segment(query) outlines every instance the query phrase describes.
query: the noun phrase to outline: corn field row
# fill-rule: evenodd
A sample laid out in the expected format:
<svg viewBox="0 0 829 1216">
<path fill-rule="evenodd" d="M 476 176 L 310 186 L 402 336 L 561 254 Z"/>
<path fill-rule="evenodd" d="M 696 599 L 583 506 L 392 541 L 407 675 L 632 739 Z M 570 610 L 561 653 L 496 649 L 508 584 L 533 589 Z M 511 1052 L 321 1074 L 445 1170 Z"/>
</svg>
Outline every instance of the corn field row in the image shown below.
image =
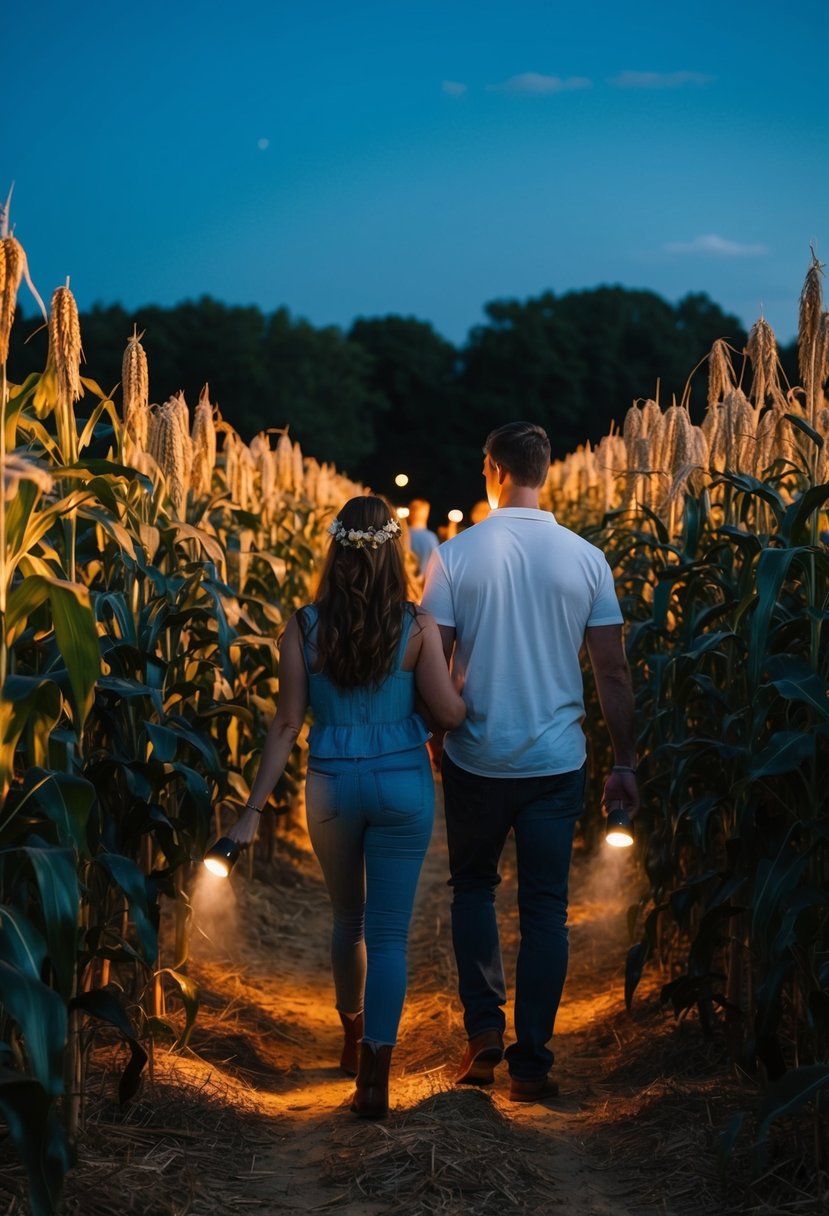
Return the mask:
<svg viewBox="0 0 829 1216">
<path fill-rule="evenodd" d="M 213 833 L 215 808 L 228 798 L 244 799 L 278 692 L 278 629 L 307 594 L 333 509 L 361 488 L 303 453 L 285 431 L 260 434 L 248 445 L 221 417 L 206 388 L 192 414 L 180 393 L 159 406 L 150 403 L 147 359 L 137 332 L 125 344 L 120 407 L 81 372 L 81 338 L 75 301 L 68 286 L 56 290 L 51 301 L 47 366 L 18 385 L 7 383 L 5 357 L 26 255 L 14 236 L 0 240 L 0 459 L 4 476 L 0 504 L 0 1001 L 0 1108 L 26 1170 L 35 1216 L 55 1211 L 83 1117 L 86 1060 L 98 1025 L 116 1027 L 130 1049 L 119 1092 L 122 1102 L 135 1093 L 155 1037 L 183 1047 L 198 1010 L 198 990 L 186 973 L 188 933 L 187 875 Z M 175 940 L 169 957 L 159 958 L 160 904 L 166 898 L 175 910 Z M 298 785 L 300 754 L 274 794 L 277 803 L 289 803 Z"/>
<path fill-rule="evenodd" d="M 686 400 L 663 409 L 652 400 L 632 405 L 619 432 L 578 450 L 551 468 L 546 501 L 563 522 L 588 535 L 609 555 L 628 627 L 628 653 L 636 687 L 643 808 L 637 821 L 638 849 L 648 885 L 628 916 L 633 940 L 625 980 L 629 1005 L 646 964 L 657 961 L 666 979 L 662 996 L 680 1018 L 695 1011 L 705 1034 L 723 1032 L 733 1067 L 761 1082 L 764 1093 L 753 1134 L 762 1144 L 774 1119 L 816 1101 L 813 1118 L 819 1126 L 819 1093 L 829 1082 L 829 521 L 829 403 L 823 395 L 829 373 L 829 315 L 823 308 L 821 266 L 813 259 L 801 297 L 799 340 L 800 387 L 781 386 L 773 332 L 762 319 L 753 329 L 737 375 L 734 352 L 718 341 L 709 356 L 707 409 L 700 426 L 692 424 Z M 597 802 L 607 759 L 595 756 L 593 800 Z M 825 1137 L 815 1132 L 817 1166 L 828 1164 Z M 742 1130 L 738 1118 L 723 1139 L 727 1151 Z"/>
<path fill-rule="evenodd" d="M 16 386 L 6 381 L 8 341 L 26 258 L 17 240 L 4 233 L 0 242 L 0 460 L 4 474 L 0 504 L 0 1006 L 2 1010 L 0 1106 L 27 1172 L 35 1216 L 55 1211 L 84 1113 L 85 1061 L 101 1022 L 121 1032 L 130 1054 L 119 1086 L 122 1101 L 134 1094 L 154 1038 L 184 1046 L 198 1009 L 198 991 L 187 973 L 187 874 L 212 834 L 216 806 L 229 797 L 245 799 L 278 688 L 277 631 L 307 592 L 332 510 L 360 488 L 302 453 L 284 430 L 260 434 L 246 445 L 204 393 L 192 412 L 181 395 L 151 405 L 147 361 L 138 332 L 126 341 L 119 404 L 81 374 L 81 338 L 74 298 L 64 286 L 51 299 L 47 367 Z M 734 1061 L 767 1077 L 766 1119 L 805 1102 L 826 1080 L 829 979 L 826 792 L 829 560 L 820 539 L 827 496 L 826 318 L 816 263 L 804 288 L 800 342 L 803 387 L 781 386 L 771 329 L 759 321 L 738 373 L 736 352 L 717 342 L 709 359 L 709 404 L 702 426 L 693 426 L 687 403 L 633 405 L 620 431 L 552 466 L 547 494 L 559 518 L 601 543 L 614 565 L 629 627 L 630 655 L 638 689 L 643 807 L 637 838 L 649 887 L 631 913 L 628 1000 L 650 958 L 669 970 L 664 994 L 680 1015 L 695 1008 L 706 1031 L 725 1025 Z M 158 933 L 162 900 L 174 910 L 175 941 L 161 960 Z M 274 794 L 277 805 L 289 802 L 298 787 L 300 754 Z M 598 783 L 604 757 L 591 760 Z"/>
</svg>

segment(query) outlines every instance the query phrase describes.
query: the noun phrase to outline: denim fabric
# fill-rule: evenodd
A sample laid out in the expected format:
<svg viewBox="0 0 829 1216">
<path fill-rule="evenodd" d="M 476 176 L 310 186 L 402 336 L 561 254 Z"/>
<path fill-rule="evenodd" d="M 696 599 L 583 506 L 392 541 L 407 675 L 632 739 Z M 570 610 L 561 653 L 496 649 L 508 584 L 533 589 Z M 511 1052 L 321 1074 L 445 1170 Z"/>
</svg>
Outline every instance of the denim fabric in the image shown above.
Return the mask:
<svg viewBox="0 0 829 1216">
<path fill-rule="evenodd" d="M 403 607 L 402 628 L 394 668 L 380 685 L 336 686 L 324 673 L 313 671 L 313 652 L 319 615 L 315 604 L 303 608 L 301 616 L 305 633 L 304 655 L 309 676 L 309 699 L 314 718 L 309 737 L 310 756 L 314 758 L 341 759 L 369 758 L 414 749 L 424 744 L 429 736 L 425 723 L 415 711 L 415 677 L 413 671 L 403 671 L 401 667 L 414 618 L 414 608 L 408 604 Z"/>
<path fill-rule="evenodd" d="M 574 828 L 584 800 L 585 768 L 569 773 L 533 778 L 489 778 L 466 772 L 443 755 L 443 779 L 451 877 L 453 939 L 466 1032 L 470 1038 L 489 1028 L 504 1031 L 506 990 L 495 910 L 495 893 L 500 880 L 498 865 L 509 831 L 514 831 L 517 852 L 520 943 L 516 972 L 514 1022 L 517 1041 L 506 1052 L 510 1073 L 518 1079 L 533 1080 L 545 1078 L 555 1058 L 549 1048 L 567 969 L 568 955 L 567 905 L 569 868 Z"/>
<path fill-rule="evenodd" d="M 432 831 L 434 811 L 434 784 L 426 749 L 421 748 L 360 760 L 310 758 L 306 788 L 307 821 L 312 845 L 321 865 L 332 904 L 333 922 L 331 953 L 337 1008 L 347 1014 L 364 1009 L 364 1041 L 394 1045 L 406 990 L 408 931 L 419 873 Z"/>
</svg>

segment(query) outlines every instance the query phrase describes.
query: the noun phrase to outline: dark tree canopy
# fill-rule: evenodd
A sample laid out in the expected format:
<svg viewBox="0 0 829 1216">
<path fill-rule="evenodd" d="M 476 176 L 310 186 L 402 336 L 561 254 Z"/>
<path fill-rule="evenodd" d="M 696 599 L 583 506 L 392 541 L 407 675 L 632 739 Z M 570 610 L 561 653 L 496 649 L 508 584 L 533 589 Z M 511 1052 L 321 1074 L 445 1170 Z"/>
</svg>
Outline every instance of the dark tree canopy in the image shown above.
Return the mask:
<svg viewBox="0 0 829 1216">
<path fill-rule="evenodd" d="M 206 381 L 224 416 L 247 440 L 260 429 L 288 427 L 305 451 L 401 501 L 414 495 L 432 500 L 436 523 L 452 505 L 466 510 L 482 495 L 481 446 L 490 429 L 512 419 L 529 418 L 547 427 L 557 457 L 587 439 L 598 441 L 614 421 L 619 425 L 633 399 L 658 395 L 663 406 L 683 396 L 688 378 L 718 338 L 726 338 L 739 352 L 747 339 L 741 324 L 704 294 L 689 294 L 675 305 L 648 291 L 607 286 L 557 295 L 552 290 L 525 300 L 500 299 L 486 304 L 484 322 L 471 330 L 463 346 L 452 345 L 423 320 L 395 315 L 356 320 L 347 333 L 335 326 L 318 328 L 281 308 L 267 316 L 257 307 L 228 306 L 207 296 L 168 308 L 149 306 L 131 312 L 118 305 L 96 305 L 80 318 L 87 371 L 108 392 L 120 381 L 122 353 L 135 324 L 141 332 L 149 363 L 151 400 L 160 402 L 181 389 L 192 405 Z M 46 331 L 24 344 L 43 321 L 19 319 L 12 332 L 9 373 L 13 382 L 45 365 Z M 690 386 L 691 411 L 698 420 L 706 400 L 705 365 Z M 790 379 L 796 376 L 793 346 L 781 353 Z M 411 480 L 405 491 L 395 489 L 393 477 L 405 471 Z"/>
</svg>

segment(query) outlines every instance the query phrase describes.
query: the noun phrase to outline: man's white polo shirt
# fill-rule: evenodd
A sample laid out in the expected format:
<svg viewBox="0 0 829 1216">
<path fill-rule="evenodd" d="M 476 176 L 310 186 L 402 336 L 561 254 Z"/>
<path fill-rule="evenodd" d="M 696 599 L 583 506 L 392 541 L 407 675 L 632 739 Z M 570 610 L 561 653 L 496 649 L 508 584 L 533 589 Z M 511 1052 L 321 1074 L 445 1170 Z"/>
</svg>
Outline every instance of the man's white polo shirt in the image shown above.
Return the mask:
<svg viewBox="0 0 829 1216">
<path fill-rule="evenodd" d="M 457 630 L 452 672 L 463 679 L 462 694 L 469 710 L 462 726 L 446 736 L 445 751 L 455 764 L 475 774 L 494 777 L 533 777 L 577 770 L 585 761 L 583 686 L 579 655 L 587 627 L 623 623 L 611 571 L 602 551 L 558 523 L 550 512 L 529 508 L 502 508 L 441 546 L 432 556 L 427 569 L 423 605 L 439 623 Z"/>
</svg>

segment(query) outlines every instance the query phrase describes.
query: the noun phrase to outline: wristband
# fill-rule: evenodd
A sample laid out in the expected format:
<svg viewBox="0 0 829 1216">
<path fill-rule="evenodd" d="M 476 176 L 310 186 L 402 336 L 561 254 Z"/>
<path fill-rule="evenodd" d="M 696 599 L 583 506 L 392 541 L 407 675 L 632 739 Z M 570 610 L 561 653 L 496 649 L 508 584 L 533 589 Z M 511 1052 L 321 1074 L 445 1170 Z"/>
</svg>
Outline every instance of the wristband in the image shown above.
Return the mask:
<svg viewBox="0 0 829 1216">
<path fill-rule="evenodd" d="M 245 804 L 244 810 L 253 810 L 261 815 L 263 811 L 263 808 L 259 807 L 252 803 L 249 802 Z"/>
<path fill-rule="evenodd" d="M 613 765 L 611 771 L 614 772 L 632 775 L 636 776 L 636 768 L 631 766 L 623 765 Z"/>
</svg>

